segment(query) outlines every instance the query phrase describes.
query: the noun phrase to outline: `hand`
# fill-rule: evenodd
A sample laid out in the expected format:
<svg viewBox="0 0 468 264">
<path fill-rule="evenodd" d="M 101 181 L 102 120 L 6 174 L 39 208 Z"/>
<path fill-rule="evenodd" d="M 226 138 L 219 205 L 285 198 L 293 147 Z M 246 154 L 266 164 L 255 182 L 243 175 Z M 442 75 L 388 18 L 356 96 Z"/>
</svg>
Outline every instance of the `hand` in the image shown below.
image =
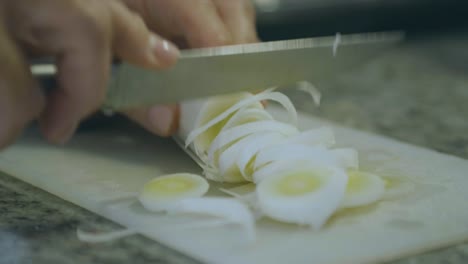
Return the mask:
<svg viewBox="0 0 468 264">
<path fill-rule="evenodd" d="M 17 0 L 0 2 L 0 138 L 0 148 L 5 147 L 17 137 L 25 126 L 33 120 L 38 119 L 43 133 L 48 140 L 55 143 L 65 142 L 73 133 L 79 122 L 97 109 L 104 99 L 111 58 L 114 54 L 124 60 L 145 67 L 156 69 L 168 68 L 176 62 L 178 55 L 178 50 L 175 46 L 152 33 L 146 26 L 140 16 L 136 15 L 121 2 L 114 0 Z M 58 76 L 58 88 L 46 99 L 38 85 L 31 75 L 27 61 L 28 57 L 37 55 L 49 55 L 57 58 Z"/>
<path fill-rule="evenodd" d="M 149 28 L 183 47 L 195 48 L 213 46 L 257 42 L 258 38 L 255 26 L 255 11 L 252 4 L 249 0 L 122 0 L 132 9 L 142 15 Z M 134 109 L 127 111 L 126 115 L 150 131 L 161 136 L 169 136 L 177 130 L 179 112 L 177 105 L 160 106 L 143 109 Z"/>
<path fill-rule="evenodd" d="M 255 26 L 255 12 L 253 4 L 250 0 L 142 0 L 122 0 L 133 10 L 142 15 L 149 28 L 165 37 L 174 41 L 182 46 L 194 48 L 253 42 L 257 42 L 258 38 Z"/>
</svg>

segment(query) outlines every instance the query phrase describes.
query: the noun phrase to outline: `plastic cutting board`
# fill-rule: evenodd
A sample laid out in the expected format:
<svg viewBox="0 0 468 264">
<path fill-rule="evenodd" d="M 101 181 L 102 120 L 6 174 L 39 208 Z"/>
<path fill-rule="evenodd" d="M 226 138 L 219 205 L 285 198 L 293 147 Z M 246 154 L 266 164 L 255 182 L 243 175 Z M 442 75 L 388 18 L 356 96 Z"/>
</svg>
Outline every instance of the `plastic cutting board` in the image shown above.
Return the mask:
<svg viewBox="0 0 468 264">
<path fill-rule="evenodd" d="M 310 128 L 326 124 L 334 127 L 338 146 L 350 146 L 359 149 L 361 167 L 394 178 L 396 194 L 375 205 L 359 209 L 340 212 L 331 219 L 323 230 L 317 231 L 267 220 L 257 222 L 257 241 L 250 245 L 245 244 L 242 236 L 236 226 L 192 229 L 182 227 L 194 219 L 187 216 L 171 216 L 150 213 L 144 210 L 133 195 L 149 180 L 160 175 L 176 172 L 188 172 L 201 173 L 200 169 L 173 141 L 160 139 L 138 130 L 108 129 L 78 134 L 65 148 L 48 145 L 35 133 L 26 134 L 17 144 L 0 153 L 0 170 L 125 226 L 138 230 L 138 232 L 206 263 L 238 264 L 307 263 L 378 263 L 461 242 L 468 239 L 468 161 L 406 144 L 390 139 L 339 126 L 302 114 L 300 118 L 301 128 Z M 276 118 L 286 118 L 286 112 L 272 106 L 268 109 Z M 222 195 L 213 185 L 210 195 Z"/>
</svg>

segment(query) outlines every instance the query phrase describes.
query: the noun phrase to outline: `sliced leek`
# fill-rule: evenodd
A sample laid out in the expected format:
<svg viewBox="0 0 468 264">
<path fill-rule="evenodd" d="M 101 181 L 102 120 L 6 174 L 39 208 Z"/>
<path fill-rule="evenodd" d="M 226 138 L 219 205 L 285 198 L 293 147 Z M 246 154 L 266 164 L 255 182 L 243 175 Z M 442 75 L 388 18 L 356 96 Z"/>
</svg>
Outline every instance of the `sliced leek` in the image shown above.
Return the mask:
<svg viewBox="0 0 468 264">
<path fill-rule="evenodd" d="M 375 202 L 381 199 L 385 193 L 385 181 L 378 176 L 373 174 L 352 169 L 348 171 L 348 182 L 344 199 L 342 205 L 343 208 L 362 206 L 370 204 Z"/>
<path fill-rule="evenodd" d="M 220 221 L 212 222 L 210 223 L 216 223 L 216 225 L 231 224 L 237 224 L 244 228 L 249 241 L 253 241 L 255 238 L 255 220 L 253 215 L 245 204 L 235 199 L 214 197 L 201 197 L 197 198 L 188 198 L 182 200 L 170 207 L 167 211 L 170 214 L 187 214 L 206 215 L 216 217 L 220 219 Z M 195 228 L 198 224 L 194 224 Z"/>
<path fill-rule="evenodd" d="M 342 200 L 347 183 L 347 177 L 344 171 L 335 167 L 329 167 L 317 164 L 313 165 L 306 163 L 293 163 L 290 163 L 289 169 L 285 169 L 266 177 L 258 184 L 257 191 L 258 200 L 263 213 L 272 218 L 285 222 L 311 226 L 316 229 L 321 228 L 326 221 L 335 211 L 339 207 Z"/>
<path fill-rule="evenodd" d="M 247 194 L 240 195 L 232 189 L 220 189 L 235 197 L 227 200 L 217 197 L 203 197 L 208 189 L 208 183 L 199 176 L 184 176 L 178 180 L 162 177 L 146 184 L 140 196 L 141 203 L 149 210 L 176 213 L 194 213 L 209 214 L 225 220 L 211 222 L 223 224 L 223 221 L 235 223 L 245 227 L 251 237 L 253 233 L 253 222 L 260 215 L 284 222 L 310 226 L 319 230 L 338 209 L 366 205 L 380 200 L 386 193 L 385 182 L 378 176 L 359 170 L 359 160 L 358 153 L 354 148 L 335 147 L 336 141 L 332 128 L 324 126 L 302 131 L 297 126 L 297 111 L 288 97 L 274 89 L 269 89 L 257 94 L 241 93 L 187 101 L 181 103 L 181 114 L 179 140 L 185 142 L 183 147 L 194 153 L 205 177 L 218 182 L 249 183 L 254 189 Z M 277 120 L 263 107 L 262 100 L 270 100 L 278 103 L 290 114 L 286 121 Z M 300 83 L 299 88 L 312 96 L 316 104 L 320 103 L 320 94 L 316 88 L 307 83 Z M 179 185 L 171 185 L 173 181 L 185 184 Z"/>
<path fill-rule="evenodd" d="M 198 175 L 187 173 L 176 173 L 158 177 L 145 184 L 139 196 L 139 199 L 142 205 L 148 210 L 157 212 L 160 211 L 164 211 L 171 208 L 176 203 L 184 199 L 204 196 L 203 195 L 209 190 L 209 185 L 206 179 Z"/>
</svg>

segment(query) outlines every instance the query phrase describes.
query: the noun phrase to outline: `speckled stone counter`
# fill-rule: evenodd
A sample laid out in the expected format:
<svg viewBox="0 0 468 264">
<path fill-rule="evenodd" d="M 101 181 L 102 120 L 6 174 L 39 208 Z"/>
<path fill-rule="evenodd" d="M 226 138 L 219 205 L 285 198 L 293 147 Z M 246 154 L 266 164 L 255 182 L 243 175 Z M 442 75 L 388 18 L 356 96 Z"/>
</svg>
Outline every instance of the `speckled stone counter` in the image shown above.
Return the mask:
<svg viewBox="0 0 468 264">
<path fill-rule="evenodd" d="M 459 34 L 457 39 L 446 38 L 403 45 L 387 53 L 345 76 L 341 76 L 332 82 L 319 87 L 323 94 L 321 107 L 317 108 L 311 101 L 298 92 L 290 92 L 291 97 L 300 109 L 354 128 L 373 132 L 395 138 L 410 143 L 468 159 L 468 38 L 462 38 Z M 139 236 L 131 236 L 117 241 L 94 245 L 82 243 L 76 238 L 76 228 L 84 225 L 102 230 L 112 230 L 118 226 L 102 218 L 0 172 L 0 263 L 141 263 L 196 263 L 196 261 L 162 245 Z M 397 261 L 393 264 L 428 263 L 446 263 L 455 264 L 468 263 L 468 244 L 463 244 Z"/>
</svg>

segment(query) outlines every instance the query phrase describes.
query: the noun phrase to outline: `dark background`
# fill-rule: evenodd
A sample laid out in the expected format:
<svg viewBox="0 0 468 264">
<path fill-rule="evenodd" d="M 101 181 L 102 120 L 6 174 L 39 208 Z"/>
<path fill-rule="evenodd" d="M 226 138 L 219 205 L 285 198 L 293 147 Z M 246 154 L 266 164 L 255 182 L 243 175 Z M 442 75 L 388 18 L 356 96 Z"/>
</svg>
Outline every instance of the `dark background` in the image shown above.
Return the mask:
<svg viewBox="0 0 468 264">
<path fill-rule="evenodd" d="M 260 37 L 263 41 L 328 35 L 333 35 L 337 32 L 344 33 L 354 33 L 371 31 L 402 30 L 406 31 L 408 36 L 422 36 L 451 33 L 458 31 L 465 31 L 468 27 L 468 0 L 343 0 L 257 0 L 257 11 L 258 15 L 257 22 Z M 278 2 L 278 8 L 269 12 L 261 3 L 269 3 Z"/>
</svg>

